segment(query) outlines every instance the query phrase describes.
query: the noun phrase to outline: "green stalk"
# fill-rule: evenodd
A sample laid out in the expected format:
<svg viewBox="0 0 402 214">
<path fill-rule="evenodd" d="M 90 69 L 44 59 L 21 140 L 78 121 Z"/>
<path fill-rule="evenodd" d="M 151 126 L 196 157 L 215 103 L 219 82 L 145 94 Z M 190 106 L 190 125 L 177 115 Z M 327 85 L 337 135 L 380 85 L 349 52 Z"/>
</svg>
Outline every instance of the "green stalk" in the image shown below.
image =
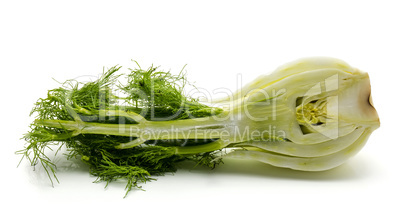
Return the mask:
<svg viewBox="0 0 402 214">
<path fill-rule="evenodd" d="M 225 145 L 222 140 L 218 140 L 207 144 L 195 146 L 181 147 L 176 147 L 176 154 L 182 155 L 197 154 L 201 153 L 210 152 L 222 149 L 226 146 Z"/>
<path fill-rule="evenodd" d="M 54 128 L 58 128 L 73 132 L 74 136 L 81 134 L 91 134 L 108 135 L 132 137 L 137 137 L 135 141 L 127 143 L 122 143 L 115 148 L 122 149 L 127 149 L 141 144 L 147 140 L 159 140 L 182 139 L 220 139 L 226 130 L 224 125 L 214 117 L 207 117 L 205 118 L 200 118 L 169 121 L 142 121 L 138 124 L 108 124 L 91 122 L 75 121 L 53 120 L 35 120 L 35 124 Z M 224 144 L 218 140 L 202 145 L 193 145 L 186 148 L 185 146 L 177 147 L 177 151 L 176 154 L 194 154 L 213 151 L 224 148 Z"/>
</svg>

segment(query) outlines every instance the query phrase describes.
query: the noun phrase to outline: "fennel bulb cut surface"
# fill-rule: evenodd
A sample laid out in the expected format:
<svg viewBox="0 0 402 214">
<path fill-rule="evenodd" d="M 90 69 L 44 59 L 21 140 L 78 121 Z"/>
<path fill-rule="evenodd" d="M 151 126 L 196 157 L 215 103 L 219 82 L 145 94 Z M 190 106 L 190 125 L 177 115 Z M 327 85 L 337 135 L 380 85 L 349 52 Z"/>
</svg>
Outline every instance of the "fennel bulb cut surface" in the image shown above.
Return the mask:
<svg viewBox="0 0 402 214">
<path fill-rule="evenodd" d="M 42 164 L 51 179 L 55 177 L 56 166 L 45 153 L 52 146 L 67 147 L 67 158 L 77 158 L 88 165 L 91 174 L 108 183 L 117 179 L 127 179 L 127 192 L 142 182 L 152 180 L 154 176 L 175 171 L 181 161 L 190 161 L 213 168 L 225 158 L 247 159 L 260 161 L 275 166 L 307 171 L 319 171 L 331 169 L 342 164 L 359 151 L 364 145 L 373 131 L 379 127 L 379 119 L 372 102 L 369 78 L 367 74 L 352 67 L 338 59 L 322 57 L 301 59 L 284 65 L 269 74 L 261 76 L 226 98 L 201 102 L 197 99 L 185 95 L 184 86 L 189 83 L 182 72 L 178 75 L 160 71 L 155 67 L 131 69 L 128 75 L 118 74 L 121 67 L 113 67 L 103 73 L 99 79 L 84 84 L 73 80 L 66 81 L 61 87 L 49 90 L 47 96 L 38 100 L 31 113 L 36 117 L 25 137 L 27 142 L 25 148 L 17 152 L 27 159 L 33 165 Z M 118 79 L 124 77 L 125 82 Z"/>
<path fill-rule="evenodd" d="M 252 118 L 261 120 L 257 122 L 244 115 L 247 111 L 239 110 L 241 116 L 235 119 L 237 127 L 247 127 L 251 124 L 256 124 L 250 132 L 255 131 L 261 133 L 268 128 L 277 130 L 263 140 L 253 139 L 237 144 L 237 146 L 244 146 L 246 149 L 237 149 L 229 153 L 226 157 L 258 160 L 276 166 L 308 171 L 318 171 L 330 169 L 338 166 L 357 153 L 364 145 L 370 135 L 380 124 L 377 113 L 372 103 L 370 83 L 368 74 L 352 67 L 340 60 L 331 58 L 318 57 L 314 58 L 307 58 L 292 62 L 280 67 L 271 74 L 261 76 L 236 93 L 238 105 L 234 108 L 245 108 L 251 109 L 248 113 L 253 114 Z M 220 100 L 216 103 L 228 101 Z"/>
</svg>

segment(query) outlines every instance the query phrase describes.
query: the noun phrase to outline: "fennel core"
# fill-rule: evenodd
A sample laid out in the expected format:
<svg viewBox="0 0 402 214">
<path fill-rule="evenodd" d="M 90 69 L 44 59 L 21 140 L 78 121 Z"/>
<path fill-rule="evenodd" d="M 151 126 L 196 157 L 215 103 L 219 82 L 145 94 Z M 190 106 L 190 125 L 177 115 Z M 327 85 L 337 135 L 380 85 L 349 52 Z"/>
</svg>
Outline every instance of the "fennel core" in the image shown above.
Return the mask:
<svg viewBox="0 0 402 214">
<path fill-rule="evenodd" d="M 104 72 L 99 79 L 84 84 L 69 79 L 60 88 L 49 90 L 47 97 L 38 100 L 31 113 L 36 115 L 36 119 L 31 125 L 31 130 L 25 137 L 27 144 L 23 150 L 18 151 L 34 165 L 40 163 L 46 170 L 50 178 L 55 176 L 55 165 L 45 153 L 48 148 L 54 145 L 67 147 L 67 158 L 79 158 L 89 165 L 90 173 L 98 177 L 98 181 L 110 182 L 122 178 L 127 180 L 127 193 L 134 187 L 140 188 L 139 184 L 153 179 L 153 175 L 162 175 L 167 172 L 174 172 L 180 162 L 187 160 L 213 168 L 225 158 L 249 159 L 264 162 L 275 166 L 307 171 L 317 171 L 330 169 L 340 165 L 358 152 L 364 145 L 370 135 L 379 125 L 379 119 L 371 101 L 369 78 L 367 74 L 351 67 L 343 61 L 331 58 L 318 57 L 302 59 L 280 67 L 272 73 L 258 78 L 227 98 L 202 103 L 195 99 L 184 95 L 184 86 L 189 84 L 182 71 L 178 76 L 152 67 L 144 70 L 139 66 L 126 75 L 124 84 L 116 80 L 125 76 L 116 74 L 120 67 L 115 66 Z"/>
</svg>

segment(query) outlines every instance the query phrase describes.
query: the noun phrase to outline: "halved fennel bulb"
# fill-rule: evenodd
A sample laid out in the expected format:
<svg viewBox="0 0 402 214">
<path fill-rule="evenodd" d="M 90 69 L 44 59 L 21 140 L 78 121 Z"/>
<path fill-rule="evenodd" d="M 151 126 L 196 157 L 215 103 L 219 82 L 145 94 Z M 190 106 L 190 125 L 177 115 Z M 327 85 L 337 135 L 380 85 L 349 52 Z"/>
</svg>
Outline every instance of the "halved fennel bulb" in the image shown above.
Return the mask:
<svg viewBox="0 0 402 214">
<path fill-rule="evenodd" d="M 225 127 L 231 133 L 225 137 L 221 138 L 226 145 L 237 147 L 223 157 L 229 158 L 246 159 L 256 160 L 276 166 L 306 171 L 318 171 L 330 169 L 340 165 L 358 152 L 365 144 L 371 133 L 380 126 L 379 117 L 372 103 L 370 83 L 368 74 L 352 67 L 338 59 L 323 57 L 301 59 L 287 64 L 280 67 L 270 74 L 261 76 L 238 91 L 233 96 L 213 101 L 214 105 L 230 106 L 227 115 L 230 119 L 225 121 Z"/>
</svg>

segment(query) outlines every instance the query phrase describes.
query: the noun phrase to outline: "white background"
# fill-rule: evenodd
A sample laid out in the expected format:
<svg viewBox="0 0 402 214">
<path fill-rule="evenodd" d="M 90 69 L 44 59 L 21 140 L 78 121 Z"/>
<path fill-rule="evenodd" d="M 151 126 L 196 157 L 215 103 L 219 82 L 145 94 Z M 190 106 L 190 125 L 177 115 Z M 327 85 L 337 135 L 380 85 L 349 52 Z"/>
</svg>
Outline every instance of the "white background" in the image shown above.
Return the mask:
<svg viewBox="0 0 402 214">
<path fill-rule="evenodd" d="M 363 212 L 401 213 L 400 196 L 402 189 L 401 95 L 402 19 L 401 6 L 395 1 L 216 1 L 133 1 L 1 1 L 0 6 L 1 132 L 1 209 L 10 212 L 71 213 L 141 212 L 186 213 L 215 213 L 222 212 L 243 213 L 342 213 Z M 109 67 L 119 64 L 125 69 L 134 65 L 131 59 L 137 60 L 145 68 L 153 63 L 173 72 L 178 72 L 186 63 L 189 80 L 208 90 L 224 87 L 234 90 L 237 86 L 237 74 L 242 74 L 244 83 L 271 71 L 281 64 L 306 56 L 330 56 L 339 58 L 369 73 L 371 78 L 373 100 L 381 119 L 381 127 L 373 134 L 365 148 L 345 165 L 327 172 L 309 173 L 274 168 L 261 163 L 226 160 L 225 164 L 213 171 L 207 169 L 186 167 L 175 174 L 159 177 L 157 181 L 143 184 L 144 191 L 132 191 L 124 200 L 124 183 L 113 184 L 104 190 L 104 183 L 93 184 L 94 178 L 88 174 L 86 166 L 59 160 L 59 183 L 52 188 L 43 170 L 33 171 L 25 161 L 16 169 L 19 159 L 13 152 L 23 147 L 24 141 L 20 139 L 33 119 L 28 116 L 34 102 L 40 97 L 44 97 L 47 90 L 59 86 L 52 78 L 62 81 L 84 75 L 96 75 L 102 72 L 103 67 Z"/>
</svg>

